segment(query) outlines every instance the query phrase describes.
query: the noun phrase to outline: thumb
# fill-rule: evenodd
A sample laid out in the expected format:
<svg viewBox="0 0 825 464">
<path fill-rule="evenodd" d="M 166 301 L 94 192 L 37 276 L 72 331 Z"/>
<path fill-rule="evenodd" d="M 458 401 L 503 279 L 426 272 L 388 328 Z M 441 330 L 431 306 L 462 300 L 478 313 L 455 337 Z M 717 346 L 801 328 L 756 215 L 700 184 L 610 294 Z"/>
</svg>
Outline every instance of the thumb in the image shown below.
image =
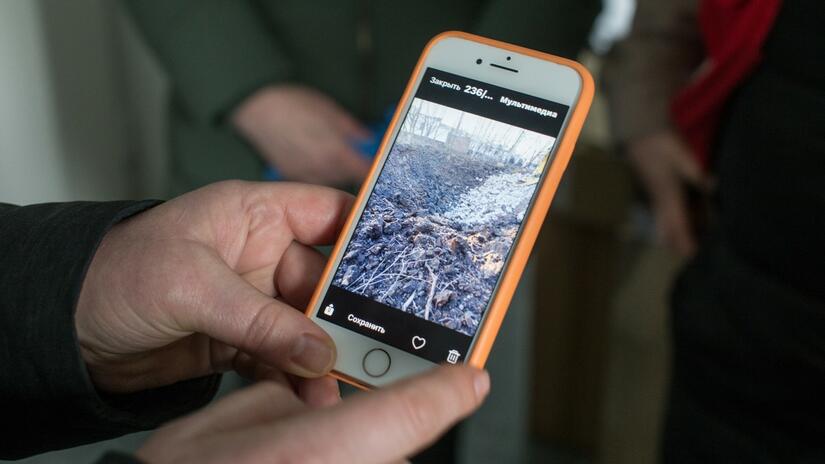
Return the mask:
<svg viewBox="0 0 825 464">
<path fill-rule="evenodd" d="M 308 436 L 327 437 L 312 447 L 303 447 L 290 458 L 297 462 L 342 462 L 375 463 L 396 462 L 417 451 L 433 441 L 449 427 L 478 408 L 489 391 L 489 375 L 485 372 L 463 366 L 450 366 L 437 368 L 384 389 L 380 389 L 365 395 L 358 395 L 331 408 L 319 409 L 296 419 L 288 430 L 283 430 L 283 439 L 294 442 Z"/>
<path fill-rule="evenodd" d="M 202 450 L 207 438 L 214 440 L 216 436 L 223 436 L 233 433 L 237 433 L 254 426 L 267 423 L 302 410 L 306 407 L 288 386 L 280 383 L 266 381 L 258 383 L 250 387 L 234 392 L 199 411 L 165 425 L 150 436 L 136 453 L 137 458 L 144 462 L 202 462 L 191 455 L 194 447 Z"/>
<path fill-rule="evenodd" d="M 182 321 L 186 329 L 202 333 L 251 356 L 268 365 L 302 377 L 317 377 L 325 375 L 333 366 L 336 358 L 336 350 L 332 339 L 318 326 L 294 308 L 259 291 L 221 262 L 216 264 L 207 284 L 209 288 L 204 299 L 206 303 L 185 313 L 186 320 Z M 213 360 L 213 366 L 227 360 Z"/>
<path fill-rule="evenodd" d="M 289 385 L 281 382 L 261 381 L 251 386 L 234 392 L 216 401 L 208 407 L 201 410 L 184 419 L 187 432 L 193 436 L 211 433 L 229 432 L 238 429 L 255 425 L 264 424 L 284 416 L 293 414 L 306 408 L 305 404 L 296 396 Z"/>
</svg>

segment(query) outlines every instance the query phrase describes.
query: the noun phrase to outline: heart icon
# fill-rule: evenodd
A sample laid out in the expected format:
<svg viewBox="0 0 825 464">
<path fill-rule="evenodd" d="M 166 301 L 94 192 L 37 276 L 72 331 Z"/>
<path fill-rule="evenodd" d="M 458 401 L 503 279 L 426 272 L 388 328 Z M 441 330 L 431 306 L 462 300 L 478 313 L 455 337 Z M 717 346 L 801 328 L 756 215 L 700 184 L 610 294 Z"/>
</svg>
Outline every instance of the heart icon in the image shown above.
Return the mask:
<svg viewBox="0 0 825 464">
<path fill-rule="evenodd" d="M 412 339 L 412 345 L 414 349 L 418 350 L 425 346 L 426 342 L 426 340 L 422 337 L 415 335 Z"/>
</svg>

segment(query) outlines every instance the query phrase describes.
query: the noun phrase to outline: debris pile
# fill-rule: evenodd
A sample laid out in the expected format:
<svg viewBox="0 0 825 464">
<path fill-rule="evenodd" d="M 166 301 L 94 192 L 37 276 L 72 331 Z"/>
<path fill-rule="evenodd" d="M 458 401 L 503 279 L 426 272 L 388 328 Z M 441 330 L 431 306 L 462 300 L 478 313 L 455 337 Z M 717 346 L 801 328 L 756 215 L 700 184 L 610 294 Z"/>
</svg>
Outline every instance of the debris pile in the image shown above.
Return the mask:
<svg viewBox="0 0 825 464">
<path fill-rule="evenodd" d="M 415 147 L 397 143 L 383 169 L 380 182 L 376 186 L 333 281 L 338 286 L 468 335 L 473 335 L 481 319 L 535 186 L 533 182 L 527 182 L 523 167 L 470 153 L 458 153 L 439 146 Z"/>
</svg>

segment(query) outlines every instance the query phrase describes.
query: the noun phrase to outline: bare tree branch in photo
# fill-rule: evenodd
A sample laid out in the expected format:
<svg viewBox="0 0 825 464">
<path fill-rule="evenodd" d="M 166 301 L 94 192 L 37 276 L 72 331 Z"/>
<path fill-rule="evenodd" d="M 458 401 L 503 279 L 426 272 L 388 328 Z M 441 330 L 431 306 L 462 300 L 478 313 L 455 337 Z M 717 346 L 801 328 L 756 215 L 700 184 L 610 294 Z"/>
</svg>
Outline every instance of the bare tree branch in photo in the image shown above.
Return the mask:
<svg viewBox="0 0 825 464">
<path fill-rule="evenodd" d="M 425 305 L 424 314 L 423 318 L 426 320 L 429 320 L 430 311 L 432 306 L 432 300 L 433 300 L 438 279 L 437 275 L 433 273 L 432 269 L 429 264 L 424 264 L 429 273 L 431 280 L 429 291 Z"/>
</svg>

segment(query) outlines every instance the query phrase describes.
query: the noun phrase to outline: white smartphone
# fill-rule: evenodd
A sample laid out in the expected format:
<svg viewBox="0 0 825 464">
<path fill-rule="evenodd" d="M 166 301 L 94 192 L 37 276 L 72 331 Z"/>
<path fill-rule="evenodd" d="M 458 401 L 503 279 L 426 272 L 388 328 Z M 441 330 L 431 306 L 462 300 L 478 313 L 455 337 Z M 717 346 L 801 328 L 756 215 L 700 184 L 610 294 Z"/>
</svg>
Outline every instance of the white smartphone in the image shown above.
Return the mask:
<svg viewBox="0 0 825 464">
<path fill-rule="evenodd" d="M 374 388 L 426 370 L 440 363 L 464 363 L 483 367 L 588 111 L 593 93 L 592 77 L 579 63 L 460 32 L 447 32 L 433 39 L 423 53 L 331 257 L 306 314 L 332 336 L 339 351 L 333 375 L 360 388 Z"/>
</svg>

